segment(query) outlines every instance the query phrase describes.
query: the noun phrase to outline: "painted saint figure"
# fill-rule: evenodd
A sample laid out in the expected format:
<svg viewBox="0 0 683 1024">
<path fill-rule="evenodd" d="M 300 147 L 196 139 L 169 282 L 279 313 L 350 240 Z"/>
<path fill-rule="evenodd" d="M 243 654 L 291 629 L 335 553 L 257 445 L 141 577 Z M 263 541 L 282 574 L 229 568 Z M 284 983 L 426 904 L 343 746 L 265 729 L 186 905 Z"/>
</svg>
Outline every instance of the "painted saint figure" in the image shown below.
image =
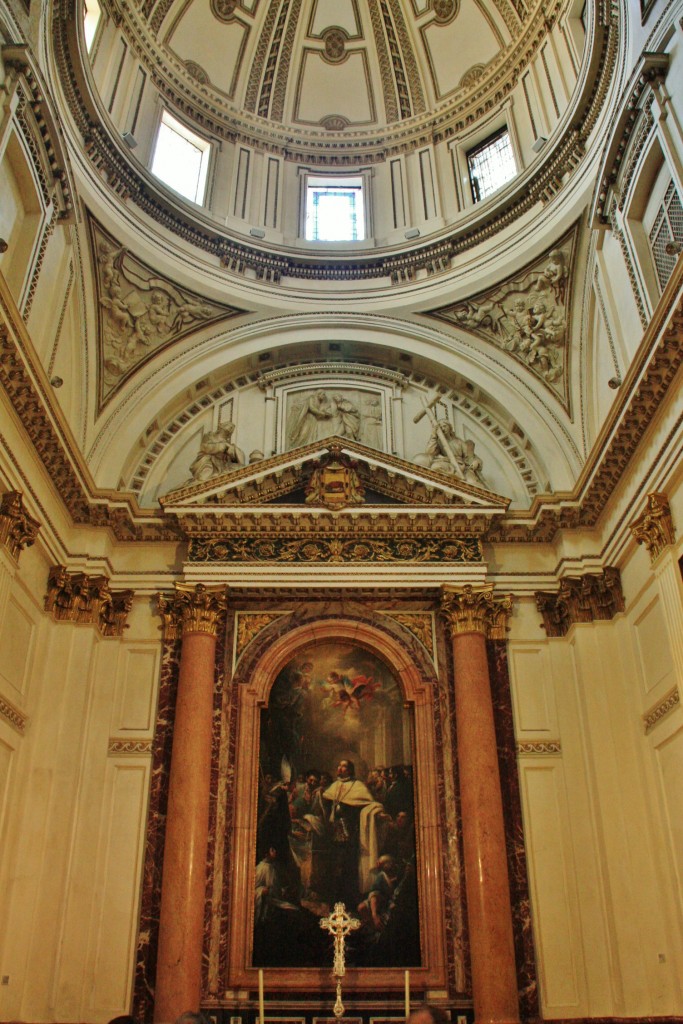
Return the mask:
<svg viewBox="0 0 683 1024">
<path fill-rule="evenodd" d="M 330 902 L 343 901 L 347 907 L 357 907 L 361 894 L 367 892 L 371 883 L 371 872 L 377 861 L 380 846 L 379 827 L 384 817 L 384 808 L 373 797 L 366 785 L 355 777 L 355 767 L 352 761 L 343 758 L 337 766 L 337 778 L 322 794 L 326 813 L 331 851 L 329 884 L 330 888 Z"/>
</svg>

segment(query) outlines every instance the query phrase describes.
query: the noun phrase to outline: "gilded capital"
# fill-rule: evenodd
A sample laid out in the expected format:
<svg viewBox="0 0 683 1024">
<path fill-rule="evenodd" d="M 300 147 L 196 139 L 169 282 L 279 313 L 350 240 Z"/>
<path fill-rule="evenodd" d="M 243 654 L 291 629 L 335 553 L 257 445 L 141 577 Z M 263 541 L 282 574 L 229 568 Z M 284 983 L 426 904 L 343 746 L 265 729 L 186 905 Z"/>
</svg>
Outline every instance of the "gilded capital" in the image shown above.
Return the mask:
<svg viewBox="0 0 683 1024">
<path fill-rule="evenodd" d="M 69 572 L 64 565 L 55 565 L 49 571 L 44 609 L 58 621 L 95 625 L 103 636 L 121 637 L 128 626 L 126 621 L 132 606 L 134 592 L 130 590 L 112 592 L 107 577 L 100 575 L 88 575 L 82 572 Z"/>
<path fill-rule="evenodd" d="M 208 585 L 177 582 L 172 596 L 158 594 L 158 610 L 162 620 L 163 640 L 174 640 L 191 633 L 203 633 L 213 637 L 217 636 L 220 615 L 227 608 L 227 588 L 223 585 Z"/>
<path fill-rule="evenodd" d="M 445 619 L 453 636 L 469 633 L 482 633 L 486 638 L 496 640 L 505 638 L 508 620 L 512 607 L 512 595 L 507 595 L 499 599 L 494 598 L 493 584 L 476 589 L 469 583 L 460 588 L 445 584 L 442 587 L 440 612 Z"/>
<path fill-rule="evenodd" d="M 675 533 L 668 499 L 666 494 L 661 492 L 653 492 L 647 495 L 646 508 L 642 515 L 633 522 L 630 527 L 631 534 L 638 544 L 644 544 L 649 554 L 651 563 L 659 556 L 666 546 L 675 543 Z"/>
<path fill-rule="evenodd" d="M 15 560 L 19 557 L 20 552 L 25 547 L 33 544 L 41 525 L 28 514 L 23 505 L 23 494 L 18 491 L 9 491 L 4 494 L 0 502 L 0 544 L 4 545 Z"/>
</svg>

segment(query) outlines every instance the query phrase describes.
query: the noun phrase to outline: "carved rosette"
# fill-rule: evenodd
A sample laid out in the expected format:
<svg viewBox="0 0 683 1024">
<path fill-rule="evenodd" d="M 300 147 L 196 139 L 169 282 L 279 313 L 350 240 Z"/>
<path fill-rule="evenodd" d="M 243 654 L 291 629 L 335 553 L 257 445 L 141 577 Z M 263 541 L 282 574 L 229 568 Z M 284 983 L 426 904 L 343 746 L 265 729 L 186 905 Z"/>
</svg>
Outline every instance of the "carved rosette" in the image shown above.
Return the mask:
<svg viewBox="0 0 683 1024">
<path fill-rule="evenodd" d="M 95 625 L 104 637 L 120 637 L 128 626 L 126 620 L 132 606 L 133 590 L 111 592 L 108 578 L 102 575 L 90 576 L 82 572 L 69 572 L 63 565 L 55 565 L 49 571 L 44 609 L 58 621 Z"/>
<path fill-rule="evenodd" d="M 170 598 L 162 594 L 158 594 L 158 611 L 162 619 L 163 640 L 175 640 L 190 633 L 202 633 L 213 637 L 217 636 L 220 616 L 227 608 L 227 588 L 223 585 L 209 585 L 178 582 L 175 586 L 175 592 Z"/>
<path fill-rule="evenodd" d="M 586 574 L 581 577 L 567 577 L 561 580 L 559 592 L 536 592 L 535 596 L 537 607 L 543 618 L 543 626 L 548 637 L 564 637 L 573 624 L 611 620 L 617 613 L 625 611 L 625 605 L 619 570 L 613 567 L 606 567 L 600 574 Z"/>
<path fill-rule="evenodd" d="M 39 522 L 31 517 L 24 508 L 22 492 L 17 491 L 9 491 L 3 495 L 0 505 L 0 543 L 6 547 L 12 557 L 17 560 L 23 548 L 33 544 L 40 528 Z"/>
<path fill-rule="evenodd" d="M 508 620 L 512 607 L 512 596 L 508 595 L 498 599 L 494 598 L 493 584 L 480 588 L 474 588 L 470 583 L 460 588 L 445 584 L 442 588 L 440 612 L 445 619 L 453 637 L 470 633 L 481 633 L 488 639 L 498 640 L 505 639 Z"/>
<path fill-rule="evenodd" d="M 675 532 L 667 495 L 661 492 L 651 492 L 647 496 L 646 508 L 643 514 L 634 521 L 630 527 L 631 534 L 638 544 L 644 544 L 649 554 L 651 563 L 655 561 L 665 548 L 675 542 Z"/>
</svg>

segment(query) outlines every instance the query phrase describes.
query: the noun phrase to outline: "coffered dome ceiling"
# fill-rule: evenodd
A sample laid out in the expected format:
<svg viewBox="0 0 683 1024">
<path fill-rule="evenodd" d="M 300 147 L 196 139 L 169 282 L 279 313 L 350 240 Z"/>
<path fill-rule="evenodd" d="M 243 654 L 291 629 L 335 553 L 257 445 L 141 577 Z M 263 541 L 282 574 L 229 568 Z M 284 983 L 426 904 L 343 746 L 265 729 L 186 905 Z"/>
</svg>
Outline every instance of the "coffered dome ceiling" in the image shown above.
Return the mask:
<svg viewBox="0 0 683 1024">
<path fill-rule="evenodd" d="M 268 3 L 263 0 L 156 0 L 148 0 L 143 9 L 162 47 L 180 61 L 197 83 L 216 93 L 235 112 L 255 115 L 309 134 L 314 132 L 367 134 L 405 122 L 420 123 L 458 101 L 508 56 L 522 36 L 527 13 L 525 3 L 508 0 L 413 0 L 407 5 L 394 0 L 318 0 L 308 5 L 296 0 Z"/>
</svg>

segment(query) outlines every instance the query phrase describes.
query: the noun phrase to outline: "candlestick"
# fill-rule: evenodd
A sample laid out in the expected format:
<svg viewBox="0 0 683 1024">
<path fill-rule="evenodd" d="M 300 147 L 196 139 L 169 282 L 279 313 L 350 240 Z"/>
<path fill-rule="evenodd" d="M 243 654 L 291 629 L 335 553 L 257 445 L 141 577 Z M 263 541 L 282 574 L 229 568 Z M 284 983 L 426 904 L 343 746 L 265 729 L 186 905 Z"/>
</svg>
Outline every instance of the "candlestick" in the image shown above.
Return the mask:
<svg viewBox="0 0 683 1024">
<path fill-rule="evenodd" d="M 263 970 L 259 968 L 258 974 L 259 996 L 259 1024 L 264 1024 L 264 977 Z"/>
<path fill-rule="evenodd" d="M 406 1019 L 410 1016 L 410 974 L 409 970 L 405 970 L 404 974 L 405 988 L 405 1015 Z"/>
</svg>

